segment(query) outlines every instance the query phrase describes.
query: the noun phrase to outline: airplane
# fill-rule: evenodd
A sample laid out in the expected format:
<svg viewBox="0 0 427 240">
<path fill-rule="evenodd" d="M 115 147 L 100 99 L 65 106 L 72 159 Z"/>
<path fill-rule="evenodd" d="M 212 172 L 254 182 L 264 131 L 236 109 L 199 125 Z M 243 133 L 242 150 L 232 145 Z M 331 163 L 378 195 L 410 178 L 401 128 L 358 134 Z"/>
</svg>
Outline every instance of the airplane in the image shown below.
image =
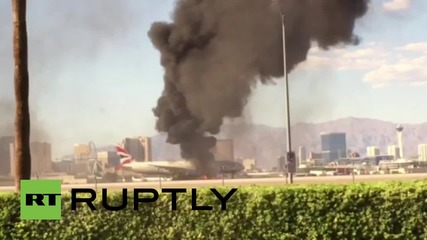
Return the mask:
<svg viewBox="0 0 427 240">
<path fill-rule="evenodd" d="M 194 162 L 186 160 L 170 161 L 141 162 L 137 162 L 122 146 L 116 146 L 116 151 L 120 158 L 120 163 L 115 167 L 115 171 L 122 170 L 144 175 L 171 176 L 175 180 L 182 180 L 199 179 L 203 177 Z M 214 160 L 210 166 L 214 174 L 214 175 L 223 174 L 230 174 L 233 176 L 244 169 L 243 165 L 237 162 L 231 161 L 218 161 Z"/>
</svg>

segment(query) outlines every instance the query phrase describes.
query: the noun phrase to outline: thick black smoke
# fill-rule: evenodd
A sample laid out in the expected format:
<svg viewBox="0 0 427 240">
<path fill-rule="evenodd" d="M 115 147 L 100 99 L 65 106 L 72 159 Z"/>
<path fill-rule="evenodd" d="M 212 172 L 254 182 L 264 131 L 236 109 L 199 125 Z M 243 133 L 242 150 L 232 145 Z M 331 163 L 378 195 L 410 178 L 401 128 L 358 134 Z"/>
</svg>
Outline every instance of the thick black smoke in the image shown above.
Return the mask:
<svg viewBox="0 0 427 240">
<path fill-rule="evenodd" d="M 197 161 L 206 171 L 206 166 L 213 157 L 210 151 L 216 141 L 211 135 L 218 134 L 224 118 L 235 118 L 241 116 L 245 105 L 253 87 L 258 80 L 264 83 L 283 76 L 283 59 L 281 22 L 280 11 L 286 14 L 286 26 L 287 72 L 291 71 L 300 63 L 305 61 L 312 41 L 316 42 L 323 49 L 339 44 L 356 44 L 360 41 L 353 33 L 356 19 L 363 16 L 367 12 L 368 0 L 285 0 L 281 1 L 257 0 L 180 0 L 177 4 L 173 17 L 173 23 L 154 22 L 148 34 L 154 45 L 161 52 L 161 63 L 165 70 L 165 87 L 154 113 L 158 120 L 156 126 L 158 131 L 168 133 L 168 143 L 180 144 L 183 158 Z"/>
</svg>

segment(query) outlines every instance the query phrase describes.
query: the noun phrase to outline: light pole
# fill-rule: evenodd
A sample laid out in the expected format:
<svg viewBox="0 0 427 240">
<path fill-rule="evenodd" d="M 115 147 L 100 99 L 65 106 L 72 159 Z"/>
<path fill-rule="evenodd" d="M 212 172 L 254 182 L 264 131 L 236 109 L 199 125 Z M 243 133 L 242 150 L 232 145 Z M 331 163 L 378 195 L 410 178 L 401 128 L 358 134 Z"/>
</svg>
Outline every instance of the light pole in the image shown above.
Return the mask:
<svg viewBox="0 0 427 240">
<path fill-rule="evenodd" d="M 352 180 L 354 184 L 355 182 L 355 171 L 354 173 L 355 169 L 355 166 L 354 161 L 356 160 L 352 159 Z"/>
<path fill-rule="evenodd" d="M 158 174 L 159 180 L 158 178 L 159 182 L 159 186 L 161 190 L 162 188 L 162 180 L 160 170 L 160 168 L 158 168 Z"/>
<path fill-rule="evenodd" d="M 222 182 L 222 186 L 226 185 L 225 184 L 224 179 L 224 167 L 225 169 L 224 165 L 221 165 L 220 168 Z"/>
<path fill-rule="evenodd" d="M 97 193 L 97 181 L 98 165 L 97 160 L 93 159 L 93 172 L 95 184 L 95 190 Z"/>
<path fill-rule="evenodd" d="M 293 175 L 295 171 L 296 166 L 295 163 L 295 155 L 293 151 L 292 153 L 291 131 L 291 125 L 290 112 L 289 89 L 289 85 L 287 69 L 286 45 L 286 35 L 285 20 L 285 16 L 282 12 L 281 15 L 282 31 L 283 53 L 283 57 L 284 75 L 285 81 L 284 85 L 285 89 L 286 107 L 287 130 L 287 167 L 291 185 L 293 182 Z"/>
</svg>

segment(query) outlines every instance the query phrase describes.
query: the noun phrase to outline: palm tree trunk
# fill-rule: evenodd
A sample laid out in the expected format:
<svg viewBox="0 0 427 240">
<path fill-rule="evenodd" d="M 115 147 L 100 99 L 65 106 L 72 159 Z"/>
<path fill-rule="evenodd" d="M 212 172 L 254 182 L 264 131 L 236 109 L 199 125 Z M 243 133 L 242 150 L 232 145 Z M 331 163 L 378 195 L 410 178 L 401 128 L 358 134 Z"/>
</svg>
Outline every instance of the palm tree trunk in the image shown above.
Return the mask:
<svg viewBox="0 0 427 240">
<path fill-rule="evenodd" d="M 30 142 L 30 130 L 29 97 L 29 84 L 28 61 L 28 48 L 27 37 L 26 14 L 26 0 L 12 0 L 13 16 L 13 39 L 14 61 L 14 73 L 15 95 L 16 102 L 15 129 L 15 159 L 16 173 L 15 181 L 16 191 L 20 193 L 20 179 L 31 179 L 31 165 Z"/>
</svg>

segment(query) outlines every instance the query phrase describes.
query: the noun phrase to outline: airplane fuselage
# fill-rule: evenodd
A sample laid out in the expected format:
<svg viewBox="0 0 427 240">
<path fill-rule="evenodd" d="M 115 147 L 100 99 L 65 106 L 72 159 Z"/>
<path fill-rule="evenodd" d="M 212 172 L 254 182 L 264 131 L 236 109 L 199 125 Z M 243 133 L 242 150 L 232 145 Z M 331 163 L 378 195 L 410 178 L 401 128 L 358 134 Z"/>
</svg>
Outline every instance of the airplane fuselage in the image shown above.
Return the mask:
<svg viewBox="0 0 427 240">
<path fill-rule="evenodd" d="M 165 161 L 143 162 L 134 162 L 124 165 L 123 168 L 125 171 L 129 171 L 144 175 L 171 175 L 182 174 L 186 175 L 190 174 L 193 175 L 197 175 L 198 170 L 196 166 L 193 161 L 183 160 L 177 161 Z M 243 166 L 239 163 L 232 161 L 213 161 L 210 165 L 211 170 L 216 174 L 224 173 L 228 173 L 233 174 L 243 170 Z"/>
<path fill-rule="evenodd" d="M 136 173 L 145 174 L 166 174 L 171 172 L 162 166 L 169 166 L 172 164 L 171 163 L 167 161 L 149 162 L 136 162 L 136 161 L 131 163 L 123 165 L 123 169 L 127 171 L 131 171 Z M 187 170 L 189 171 L 192 169 L 182 163 L 175 163 L 173 166 L 177 168 L 182 169 L 183 171 Z"/>
</svg>

